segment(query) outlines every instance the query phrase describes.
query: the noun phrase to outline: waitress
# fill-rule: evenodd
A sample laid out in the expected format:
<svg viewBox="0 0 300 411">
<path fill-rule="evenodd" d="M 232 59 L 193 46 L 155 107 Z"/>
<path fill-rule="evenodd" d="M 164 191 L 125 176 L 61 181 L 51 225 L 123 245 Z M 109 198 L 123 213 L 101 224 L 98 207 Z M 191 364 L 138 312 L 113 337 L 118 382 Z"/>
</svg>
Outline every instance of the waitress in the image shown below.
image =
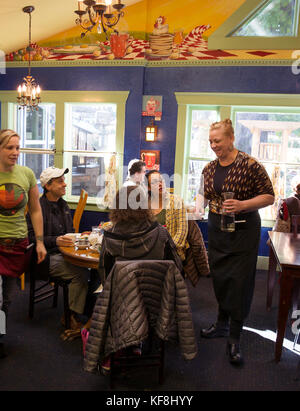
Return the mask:
<svg viewBox="0 0 300 411">
<path fill-rule="evenodd" d="M 8 307 L 14 297 L 17 285 L 16 280 L 25 270 L 30 256 L 28 250 L 27 225 L 25 217 L 25 209 L 28 204 L 28 209 L 34 228 L 36 240 L 37 262 L 43 261 L 47 253 L 43 241 L 43 220 L 39 200 L 39 193 L 34 173 L 31 169 L 16 164 L 20 153 L 20 138 L 18 134 L 12 130 L 0 130 L 0 274 L 2 282 L 2 305 L 0 308 L 7 317 Z M 0 336 L 0 358 L 5 356 L 2 333 Z"/>
<path fill-rule="evenodd" d="M 211 124 L 209 136 L 210 145 L 217 158 L 206 165 L 203 170 L 204 182 L 204 198 L 209 201 L 208 234 L 208 252 L 210 269 L 216 298 L 218 303 L 218 315 L 217 322 L 208 328 L 201 330 L 201 336 L 205 338 L 212 338 L 229 336 L 227 343 L 227 353 L 231 364 L 238 365 L 242 364 L 243 360 L 240 348 L 240 339 L 244 321 L 249 313 L 254 290 L 257 257 L 260 238 L 261 223 L 258 210 L 274 203 L 274 193 L 272 184 L 264 167 L 254 158 L 234 147 L 234 132 L 231 119 L 226 120 Z M 235 232 L 229 232 L 221 231 L 221 218 L 222 206 L 226 213 L 235 213 L 235 219 L 246 221 L 235 225 Z M 221 196 L 225 192 L 234 192 L 234 198 L 223 201 Z"/>
</svg>

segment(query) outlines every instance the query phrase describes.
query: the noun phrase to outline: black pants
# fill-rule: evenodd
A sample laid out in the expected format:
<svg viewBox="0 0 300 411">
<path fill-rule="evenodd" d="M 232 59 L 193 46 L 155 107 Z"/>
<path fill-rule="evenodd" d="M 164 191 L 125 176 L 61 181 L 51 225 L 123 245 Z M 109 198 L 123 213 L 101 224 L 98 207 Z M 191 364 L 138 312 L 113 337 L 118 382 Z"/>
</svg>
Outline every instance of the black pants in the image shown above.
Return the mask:
<svg viewBox="0 0 300 411">
<path fill-rule="evenodd" d="M 243 327 L 243 321 L 239 320 L 236 320 L 230 317 L 228 313 L 219 308 L 218 319 L 218 324 L 222 326 L 223 325 L 230 325 L 229 332 L 229 341 L 232 342 L 239 342 Z"/>
</svg>

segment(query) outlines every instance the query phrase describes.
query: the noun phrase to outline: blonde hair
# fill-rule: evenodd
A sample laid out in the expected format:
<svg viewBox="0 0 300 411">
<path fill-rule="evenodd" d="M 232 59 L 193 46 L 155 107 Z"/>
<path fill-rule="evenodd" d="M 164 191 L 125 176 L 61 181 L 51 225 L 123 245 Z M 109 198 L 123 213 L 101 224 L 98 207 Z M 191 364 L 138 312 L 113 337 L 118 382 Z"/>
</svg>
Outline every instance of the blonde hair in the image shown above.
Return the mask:
<svg viewBox="0 0 300 411">
<path fill-rule="evenodd" d="M 234 130 L 232 125 L 232 121 L 228 118 L 226 119 L 218 122 L 212 123 L 210 127 L 210 131 L 221 128 L 222 126 L 223 130 L 223 131 L 226 136 L 230 136 L 234 135 Z"/>
<path fill-rule="evenodd" d="M 10 139 L 11 138 L 15 136 L 19 138 L 21 137 L 14 131 L 10 129 L 2 129 L 4 130 L 0 130 L 0 148 L 5 147 L 8 142 Z"/>
</svg>

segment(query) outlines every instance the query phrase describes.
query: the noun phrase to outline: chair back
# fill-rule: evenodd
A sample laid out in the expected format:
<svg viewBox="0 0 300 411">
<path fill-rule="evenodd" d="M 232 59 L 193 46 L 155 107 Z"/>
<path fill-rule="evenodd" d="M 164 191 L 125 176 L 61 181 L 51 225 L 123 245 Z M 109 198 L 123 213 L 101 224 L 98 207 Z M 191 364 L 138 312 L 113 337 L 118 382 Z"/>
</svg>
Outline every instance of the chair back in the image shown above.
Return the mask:
<svg viewBox="0 0 300 411">
<path fill-rule="evenodd" d="M 88 196 L 88 193 L 83 189 L 82 189 L 80 194 L 80 198 L 73 217 L 73 224 L 75 231 L 75 233 L 78 233 L 81 219 L 87 200 Z"/>
<path fill-rule="evenodd" d="M 292 215 L 291 218 L 291 230 L 293 234 L 294 237 L 297 237 L 298 232 L 298 228 L 300 225 L 300 215 Z"/>
</svg>

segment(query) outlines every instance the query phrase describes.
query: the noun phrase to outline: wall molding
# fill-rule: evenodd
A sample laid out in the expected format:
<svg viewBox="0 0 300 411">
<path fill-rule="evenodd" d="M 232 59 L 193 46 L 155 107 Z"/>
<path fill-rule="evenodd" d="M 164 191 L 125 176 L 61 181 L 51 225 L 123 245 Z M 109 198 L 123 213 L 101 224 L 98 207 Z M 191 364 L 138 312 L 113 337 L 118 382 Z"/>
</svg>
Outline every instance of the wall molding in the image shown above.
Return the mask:
<svg viewBox="0 0 300 411">
<path fill-rule="evenodd" d="M 124 67 L 128 66 L 159 67 L 179 67 L 202 66 L 292 66 L 296 59 L 279 59 L 278 60 L 272 59 L 230 59 L 226 60 L 222 59 L 218 60 L 173 60 L 149 61 L 145 59 L 137 60 L 91 60 L 87 59 L 67 61 L 55 60 L 46 60 L 39 62 L 31 61 L 31 67 L 41 68 L 48 67 L 100 67 L 115 66 Z M 6 68 L 24 68 L 28 67 L 28 61 L 16 62 L 11 62 L 9 61 L 5 63 Z"/>
</svg>

